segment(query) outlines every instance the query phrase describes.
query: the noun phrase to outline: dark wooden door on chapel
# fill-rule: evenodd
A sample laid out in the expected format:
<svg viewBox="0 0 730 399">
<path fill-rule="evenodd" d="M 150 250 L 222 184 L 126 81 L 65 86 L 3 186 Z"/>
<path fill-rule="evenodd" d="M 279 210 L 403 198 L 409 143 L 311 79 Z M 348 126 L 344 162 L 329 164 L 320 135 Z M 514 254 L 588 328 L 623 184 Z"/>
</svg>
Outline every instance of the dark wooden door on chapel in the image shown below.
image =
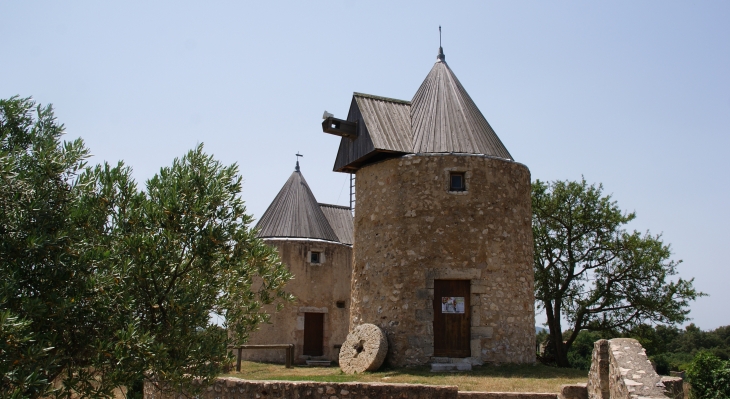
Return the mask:
<svg viewBox="0 0 730 399">
<path fill-rule="evenodd" d="M 434 299 L 433 303 L 434 319 L 433 325 L 434 337 L 434 356 L 449 357 L 467 357 L 471 356 L 470 347 L 470 335 L 471 320 L 470 303 L 470 280 L 434 280 Z"/>
<path fill-rule="evenodd" d="M 323 356 L 324 325 L 324 313 L 305 313 L 303 355 L 314 356 Z"/>
</svg>

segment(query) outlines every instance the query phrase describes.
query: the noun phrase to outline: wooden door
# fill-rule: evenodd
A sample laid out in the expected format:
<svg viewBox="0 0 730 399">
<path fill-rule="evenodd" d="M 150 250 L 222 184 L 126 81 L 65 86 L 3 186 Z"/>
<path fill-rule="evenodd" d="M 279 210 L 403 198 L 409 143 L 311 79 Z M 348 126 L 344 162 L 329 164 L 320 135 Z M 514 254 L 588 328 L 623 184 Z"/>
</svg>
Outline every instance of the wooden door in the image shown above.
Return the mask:
<svg viewBox="0 0 730 399">
<path fill-rule="evenodd" d="M 305 313 L 304 334 L 303 355 L 314 356 L 323 356 L 324 323 L 324 313 Z"/>
<path fill-rule="evenodd" d="M 434 280 L 434 300 L 433 304 L 434 316 L 433 330 L 434 334 L 434 356 L 453 357 L 471 357 L 470 344 L 471 313 L 470 308 L 470 280 Z"/>
</svg>

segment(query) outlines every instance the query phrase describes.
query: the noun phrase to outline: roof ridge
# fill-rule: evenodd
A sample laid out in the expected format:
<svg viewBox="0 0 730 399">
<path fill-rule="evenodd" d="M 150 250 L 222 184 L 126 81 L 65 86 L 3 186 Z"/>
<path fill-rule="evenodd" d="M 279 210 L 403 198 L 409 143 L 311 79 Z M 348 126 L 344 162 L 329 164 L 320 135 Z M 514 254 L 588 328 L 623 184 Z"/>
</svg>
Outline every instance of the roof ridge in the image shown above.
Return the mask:
<svg viewBox="0 0 730 399">
<path fill-rule="evenodd" d="M 348 206 L 338 205 L 334 204 L 320 203 L 317 204 L 321 206 L 326 206 L 331 207 L 340 208 L 348 210 L 352 209 Z"/>
<path fill-rule="evenodd" d="M 411 101 L 404 100 L 386 97 L 368 94 L 364 93 L 354 92 L 352 96 L 369 98 L 379 100 L 400 103 L 410 105 Z"/>
</svg>

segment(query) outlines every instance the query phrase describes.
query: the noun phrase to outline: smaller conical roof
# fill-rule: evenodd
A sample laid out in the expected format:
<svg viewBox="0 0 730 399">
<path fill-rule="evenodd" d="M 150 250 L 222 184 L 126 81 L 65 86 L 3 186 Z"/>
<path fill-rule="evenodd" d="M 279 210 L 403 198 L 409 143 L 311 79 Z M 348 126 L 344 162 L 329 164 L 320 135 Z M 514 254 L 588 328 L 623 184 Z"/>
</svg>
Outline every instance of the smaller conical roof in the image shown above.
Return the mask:
<svg viewBox="0 0 730 399">
<path fill-rule="evenodd" d="M 304 178 L 297 167 L 282 188 L 257 224 L 259 231 L 259 237 L 304 238 L 319 239 L 338 242 L 338 236 L 330 225 L 327 218 L 320 207 Z"/>
<path fill-rule="evenodd" d="M 436 63 L 412 99 L 410 111 L 413 146 L 413 153 L 461 153 L 484 154 L 512 160 L 512 157 L 478 108 L 447 64 L 442 50 L 440 47 Z"/>
</svg>

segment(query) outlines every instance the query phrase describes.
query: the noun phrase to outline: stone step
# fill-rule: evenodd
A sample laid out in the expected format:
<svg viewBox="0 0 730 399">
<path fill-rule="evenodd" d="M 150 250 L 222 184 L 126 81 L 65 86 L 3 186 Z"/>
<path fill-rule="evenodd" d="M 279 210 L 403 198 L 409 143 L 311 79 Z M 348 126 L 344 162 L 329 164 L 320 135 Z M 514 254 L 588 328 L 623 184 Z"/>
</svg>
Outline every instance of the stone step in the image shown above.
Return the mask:
<svg viewBox="0 0 730 399">
<path fill-rule="evenodd" d="M 431 371 L 434 372 L 452 371 L 456 371 L 456 364 L 450 363 L 432 363 L 431 366 Z"/>
<path fill-rule="evenodd" d="M 471 371 L 472 369 L 472 364 L 470 363 L 463 362 L 459 363 L 452 363 L 456 365 L 458 371 Z"/>
<path fill-rule="evenodd" d="M 457 371 L 471 371 L 473 366 L 469 363 L 463 362 L 458 363 L 431 363 L 431 372 L 439 372 L 450 371 L 448 372 Z"/>
<path fill-rule="evenodd" d="M 306 363 L 308 366 L 323 367 L 327 367 L 331 366 L 332 361 L 326 360 L 307 360 Z"/>
</svg>

